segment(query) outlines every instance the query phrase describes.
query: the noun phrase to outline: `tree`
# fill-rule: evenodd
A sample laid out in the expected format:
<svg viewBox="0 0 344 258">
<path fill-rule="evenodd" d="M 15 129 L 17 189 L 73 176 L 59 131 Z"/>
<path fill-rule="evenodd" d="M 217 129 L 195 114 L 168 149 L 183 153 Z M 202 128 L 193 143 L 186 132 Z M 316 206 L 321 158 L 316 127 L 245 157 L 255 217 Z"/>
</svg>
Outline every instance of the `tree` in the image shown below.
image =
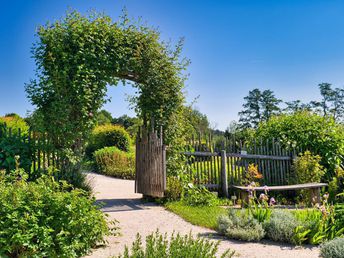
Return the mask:
<svg viewBox="0 0 344 258">
<path fill-rule="evenodd" d="M 287 107 L 283 110 L 288 113 L 293 113 L 305 110 L 306 111 L 310 111 L 311 109 L 311 105 L 309 104 L 302 103 L 301 100 L 294 100 L 296 101 L 285 102 L 285 103 Z"/>
<path fill-rule="evenodd" d="M 190 134 L 192 135 L 199 134 L 206 134 L 210 132 L 210 124 L 208 120 L 207 116 L 191 106 L 185 106 L 184 109 L 184 115 L 186 119 L 188 124 L 191 126 L 191 130 Z"/>
<path fill-rule="evenodd" d="M 320 90 L 320 93 L 322 97 L 321 101 L 311 101 L 311 105 L 314 109 L 315 111 L 324 116 L 331 116 L 337 121 L 342 121 L 344 117 L 344 88 L 337 88 L 333 89 L 331 84 L 329 83 L 322 83 L 318 85 L 318 86 Z"/>
<path fill-rule="evenodd" d="M 96 117 L 96 121 L 97 125 L 101 125 L 110 124 L 112 121 L 112 117 L 111 113 L 105 110 L 101 110 L 97 113 Z"/>
<path fill-rule="evenodd" d="M 252 128 L 250 127 L 256 128 L 260 122 L 268 120 L 271 116 L 280 112 L 279 104 L 281 100 L 276 98 L 271 90 L 265 90 L 262 92 L 257 88 L 249 92 L 249 94 L 243 99 L 246 101 L 243 105 L 244 110 L 238 113 L 240 117 L 239 121 L 243 128 Z"/>
</svg>

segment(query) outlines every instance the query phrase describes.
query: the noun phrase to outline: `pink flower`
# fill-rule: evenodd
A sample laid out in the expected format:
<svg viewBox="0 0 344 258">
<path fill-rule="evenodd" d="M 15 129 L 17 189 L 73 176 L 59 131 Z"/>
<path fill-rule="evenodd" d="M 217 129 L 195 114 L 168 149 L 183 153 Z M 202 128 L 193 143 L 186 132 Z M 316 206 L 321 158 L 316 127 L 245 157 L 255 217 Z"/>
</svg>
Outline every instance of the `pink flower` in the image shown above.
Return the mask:
<svg viewBox="0 0 344 258">
<path fill-rule="evenodd" d="M 272 206 L 276 204 L 276 202 L 274 198 L 275 197 L 271 197 L 269 203 L 270 206 Z"/>
</svg>

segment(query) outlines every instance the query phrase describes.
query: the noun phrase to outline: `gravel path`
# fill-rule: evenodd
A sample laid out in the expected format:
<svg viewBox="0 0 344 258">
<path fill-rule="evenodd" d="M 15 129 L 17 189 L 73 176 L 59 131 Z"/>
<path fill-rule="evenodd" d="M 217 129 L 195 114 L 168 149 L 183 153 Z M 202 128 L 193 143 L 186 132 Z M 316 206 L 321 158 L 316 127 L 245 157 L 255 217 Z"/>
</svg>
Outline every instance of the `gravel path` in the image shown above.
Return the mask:
<svg viewBox="0 0 344 258">
<path fill-rule="evenodd" d="M 191 230 L 193 234 L 199 234 L 208 238 L 222 240 L 219 249 L 221 253 L 228 248 L 236 251 L 240 257 L 255 258 L 263 257 L 266 258 L 293 258 L 291 257 L 303 258 L 318 257 L 319 252 L 318 248 L 312 247 L 297 248 L 287 245 L 276 244 L 266 241 L 259 243 L 251 243 L 224 239 L 216 234 L 216 232 L 212 230 L 192 225 L 176 215 L 153 203 L 142 203 L 140 199 L 143 195 L 134 193 L 134 181 L 117 179 L 100 175 L 89 173 L 88 177 L 93 185 L 97 200 L 106 203 L 102 210 L 108 214 L 110 218 L 116 219 L 120 222 L 121 236 L 108 238 L 109 243 L 107 247 L 95 249 L 88 257 L 107 258 L 115 256 L 123 252 L 125 244 L 129 246 L 135 239 L 137 233 L 139 233 L 144 237 L 157 229 L 161 232 L 171 233 L 174 231 L 186 234 Z"/>
</svg>

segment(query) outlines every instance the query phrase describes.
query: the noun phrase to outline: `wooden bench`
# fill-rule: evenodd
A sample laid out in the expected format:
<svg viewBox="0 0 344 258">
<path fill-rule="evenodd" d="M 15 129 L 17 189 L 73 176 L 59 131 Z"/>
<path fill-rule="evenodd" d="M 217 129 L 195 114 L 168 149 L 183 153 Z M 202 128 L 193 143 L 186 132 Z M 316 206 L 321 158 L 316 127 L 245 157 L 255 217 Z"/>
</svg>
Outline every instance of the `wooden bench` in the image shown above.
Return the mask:
<svg viewBox="0 0 344 258">
<path fill-rule="evenodd" d="M 237 186 L 233 185 L 232 188 L 240 190 L 241 199 L 247 203 L 248 203 L 248 198 L 249 190 L 256 191 L 265 191 L 267 187 L 269 191 L 281 191 L 296 190 L 309 189 L 309 190 L 311 194 L 311 199 L 313 204 L 320 203 L 321 201 L 320 194 L 320 190 L 323 186 L 324 187 L 328 185 L 325 183 L 308 183 L 304 184 L 289 185 L 275 186 L 270 186 L 257 187 Z"/>
</svg>

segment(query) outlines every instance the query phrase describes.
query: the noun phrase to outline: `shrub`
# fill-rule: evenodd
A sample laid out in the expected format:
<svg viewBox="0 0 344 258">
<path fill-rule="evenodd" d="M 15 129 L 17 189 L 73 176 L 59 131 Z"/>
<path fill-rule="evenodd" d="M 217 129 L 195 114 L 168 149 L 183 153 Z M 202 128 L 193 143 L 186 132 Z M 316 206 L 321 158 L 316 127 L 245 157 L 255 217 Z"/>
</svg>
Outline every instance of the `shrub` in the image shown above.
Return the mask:
<svg viewBox="0 0 344 258">
<path fill-rule="evenodd" d="M 104 236 L 110 233 L 103 213 L 94 206 L 94 199 L 87 198 L 84 191 L 80 190 L 65 191 L 64 188 L 70 186 L 54 181 L 51 177 L 45 176 L 41 177 L 35 182 L 27 182 L 21 178 L 25 178 L 18 174 L 15 182 L 6 182 L 2 176 L 0 183 L 0 256 L 17 257 L 79 257 L 85 254 L 93 247 L 99 243 L 104 243 Z"/>
<path fill-rule="evenodd" d="M 254 136 L 257 138 L 261 138 L 263 141 L 274 138 L 281 141 L 282 146 L 296 146 L 304 150 L 308 150 L 322 157 L 321 163 L 327 170 L 326 179 L 331 180 L 336 167 L 340 164 L 341 160 L 340 156 L 344 148 L 344 125 L 338 124 L 331 117 L 322 117 L 316 114 L 304 111 L 291 114 L 285 114 L 273 117 L 266 122 L 260 123 Z"/>
<path fill-rule="evenodd" d="M 27 134 L 29 130 L 29 126 L 28 125 L 23 118 L 16 114 L 7 114 L 6 116 L 2 117 L 0 117 L 0 128 L 1 126 L 1 125 L 6 127 L 8 131 L 10 128 L 13 134 L 18 134 L 19 130 L 21 131 L 22 135 L 23 135 Z M 1 135 L 1 131 L 0 133 Z"/>
<path fill-rule="evenodd" d="M 0 137 L 0 169 L 6 169 L 7 172 L 16 168 L 16 156 L 18 157 L 19 167 L 23 168 L 27 171 L 30 171 L 31 167 L 32 154 L 31 151 L 30 144 L 26 141 L 24 139 L 25 136 L 14 135 L 8 136 L 10 135 L 3 135 L 3 137 Z"/>
<path fill-rule="evenodd" d="M 217 197 L 203 186 L 196 186 L 191 183 L 189 183 L 186 187 L 185 195 L 183 200 L 189 205 L 192 206 L 214 206 L 218 204 L 218 200 Z"/>
<path fill-rule="evenodd" d="M 215 258 L 218 251 L 219 242 L 212 242 L 199 237 L 195 238 L 191 234 L 182 236 L 178 233 L 177 235 L 173 234 L 169 240 L 166 234 L 164 235 L 160 234 L 158 231 L 152 234 L 151 234 L 146 237 L 146 244 L 145 249 L 142 245 L 141 237 L 138 233 L 136 240 L 133 242 L 130 253 L 127 245 L 123 254 L 118 257 L 121 258 L 132 258 L 155 257 L 174 258 L 190 257 L 199 258 Z M 233 257 L 234 251 L 228 250 L 220 256 L 224 258 L 227 257 Z"/>
<path fill-rule="evenodd" d="M 329 241 L 325 243 L 321 246 L 320 252 L 320 256 L 323 258 L 344 258 L 344 238 L 336 238 L 336 239 Z"/>
<path fill-rule="evenodd" d="M 94 151 L 101 149 L 105 147 L 109 147 L 114 146 L 123 151 L 129 151 L 130 147 L 131 140 L 129 134 L 123 127 L 116 125 L 107 124 L 107 125 L 96 126 L 91 135 L 89 143 L 86 151 L 87 155 L 91 156 Z"/>
<path fill-rule="evenodd" d="M 223 234 L 232 239 L 237 239 L 247 241 L 259 241 L 265 236 L 265 232 L 261 224 L 248 213 L 244 210 L 237 211 L 230 209 L 227 217 L 223 215 L 218 218 L 218 228 L 219 232 Z"/>
<path fill-rule="evenodd" d="M 295 179 L 297 183 L 308 183 L 313 182 L 315 183 L 320 181 L 322 177 L 325 173 L 323 166 L 318 163 L 321 161 L 321 157 L 318 155 L 312 155 L 310 151 L 306 151 L 302 154 L 301 152 L 300 156 L 295 158 L 293 165 L 293 170 L 295 174 Z"/>
<path fill-rule="evenodd" d="M 272 240 L 276 241 L 292 243 L 295 243 L 295 229 L 300 225 L 299 222 L 291 212 L 287 211 L 279 210 L 280 211 L 277 210 L 273 212 L 272 213 L 269 221 L 268 221 L 263 224 L 266 232 L 266 236 Z"/>
<path fill-rule="evenodd" d="M 134 153 L 122 151 L 115 147 L 106 147 L 95 151 L 94 156 L 96 163 L 97 171 L 104 174 L 121 178 L 128 179 L 135 179 L 135 157 Z"/>
<path fill-rule="evenodd" d="M 182 180 L 175 176 L 168 176 L 166 182 L 165 198 L 169 201 L 174 201 L 178 200 L 182 197 L 183 189 L 183 185 L 181 181 Z"/>
</svg>

